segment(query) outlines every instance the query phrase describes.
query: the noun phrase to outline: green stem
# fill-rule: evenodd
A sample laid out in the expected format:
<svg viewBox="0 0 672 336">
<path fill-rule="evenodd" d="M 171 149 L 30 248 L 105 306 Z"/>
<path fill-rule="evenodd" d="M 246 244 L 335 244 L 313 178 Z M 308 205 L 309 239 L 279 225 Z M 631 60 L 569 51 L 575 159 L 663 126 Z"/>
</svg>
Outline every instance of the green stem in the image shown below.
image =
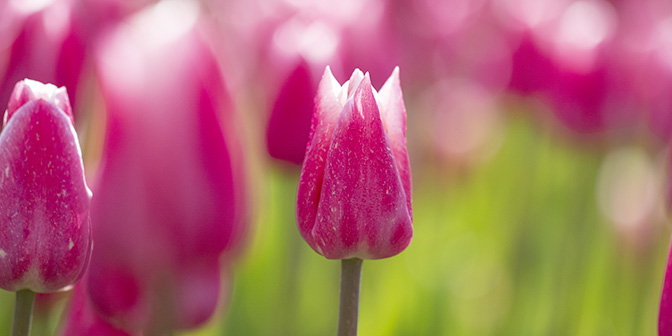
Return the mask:
<svg viewBox="0 0 672 336">
<path fill-rule="evenodd" d="M 30 332 L 33 314 L 33 311 L 36 293 L 28 289 L 24 289 L 16 292 L 15 311 L 12 332 L 12 336 L 29 336 Z"/>
<path fill-rule="evenodd" d="M 357 330 L 360 280 L 361 276 L 362 259 L 356 258 L 351 259 L 342 259 L 341 290 L 339 318 L 338 336 L 357 336 Z"/>
</svg>

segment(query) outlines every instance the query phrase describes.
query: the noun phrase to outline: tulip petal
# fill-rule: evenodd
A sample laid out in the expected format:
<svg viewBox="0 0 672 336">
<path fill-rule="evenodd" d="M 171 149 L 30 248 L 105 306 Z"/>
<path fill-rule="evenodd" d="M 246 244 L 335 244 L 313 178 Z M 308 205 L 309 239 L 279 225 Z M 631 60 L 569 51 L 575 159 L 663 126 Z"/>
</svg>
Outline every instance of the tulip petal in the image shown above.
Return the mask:
<svg viewBox="0 0 672 336">
<path fill-rule="evenodd" d="M 272 157 L 298 164 L 302 164 L 309 135 L 311 118 L 314 111 L 314 88 L 309 66 L 305 59 L 301 61 L 285 81 L 274 103 L 268 124 L 266 136 L 268 152 Z"/>
<path fill-rule="evenodd" d="M 220 292 L 220 287 L 221 281 L 220 277 L 221 271 L 218 258 L 210 258 L 212 259 L 199 262 L 191 261 L 182 265 L 176 273 L 175 287 L 176 301 L 175 306 L 177 310 L 175 317 L 177 318 L 176 325 L 179 329 L 192 329 L 206 322 L 213 314 L 216 308 Z"/>
<path fill-rule="evenodd" d="M 331 139 L 332 133 L 342 109 L 337 97 L 342 87 L 336 80 L 327 66 L 320 82 L 315 102 L 315 109 L 311 126 L 311 131 L 297 192 L 297 214 L 299 230 L 310 246 L 315 247 L 314 242 L 309 233 L 314 225 L 320 196 L 325 162 Z"/>
<path fill-rule="evenodd" d="M 404 189 L 407 200 L 408 211 L 412 218 L 412 196 L 411 173 L 406 141 L 406 111 L 401 89 L 399 75 L 399 67 L 395 67 L 391 75 L 380 90 L 378 102 L 380 106 L 381 115 L 386 132 L 392 148 L 399 173 Z"/>
<path fill-rule="evenodd" d="M 128 332 L 118 328 L 97 314 L 90 301 L 88 296 L 87 281 L 84 279 L 76 285 L 66 311 L 62 327 L 58 335 L 69 336 L 69 335 L 92 336 L 128 336 L 139 335 L 139 332 Z"/>
<path fill-rule="evenodd" d="M 342 106 L 344 106 L 347 100 L 351 98 L 354 95 L 355 91 L 359 86 L 364 77 L 363 72 L 359 69 L 355 69 L 352 74 L 349 80 L 344 83 L 342 92 L 339 97 Z"/>
</svg>

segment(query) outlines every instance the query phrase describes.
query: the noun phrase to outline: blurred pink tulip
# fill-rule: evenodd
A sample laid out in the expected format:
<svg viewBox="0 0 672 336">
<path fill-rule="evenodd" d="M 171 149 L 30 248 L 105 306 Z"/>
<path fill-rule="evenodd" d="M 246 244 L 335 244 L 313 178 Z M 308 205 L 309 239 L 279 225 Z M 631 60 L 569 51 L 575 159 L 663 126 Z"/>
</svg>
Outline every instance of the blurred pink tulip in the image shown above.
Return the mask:
<svg viewBox="0 0 672 336">
<path fill-rule="evenodd" d="M 0 180 L 0 213 L 4 219 L 0 223 L 0 288 L 12 291 L 27 289 L 40 293 L 56 291 L 74 283 L 80 278 L 88 263 L 92 247 L 89 211 L 91 192 L 86 185 L 80 147 L 72 122 L 71 109 L 65 88 L 60 88 L 30 80 L 25 80 L 17 83 L 5 115 L 5 125 L 0 137 L 0 165 L 2 173 Z"/>
<path fill-rule="evenodd" d="M 412 240 L 411 181 L 410 169 L 406 147 L 406 113 L 400 85 L 397 67 L 378 93 L 373 90 L 368 72 L 365 76 L 358 70 L 354 71 L 349 81 L 341 86 L 327 67 L 318 90 L 310 138 L 299 182 L 297 201 L 297 216 L 299 230 L 305 240 L 315 251 L 329 259 L 343 259 L 352 258 L 375 259 L 391 257 L 403 251 Z"/>
<path fill-rule="evenodd" d="M 630 77 L 641 105 L 640 109 L 646 115 L 651 130 L 662 139 L 664 146 L 668 145 L 672 135 L 672 81 L 672 7 L 668 1 L 662 0 L 645 0 L 641 1 L 629 0 L 623 0 L 622 9 L 623 43 L 631 55 Z"/>
<path fill-rule="evenodd" d="M 511 80 L 509 86 L 515 92 L 526 95 L 534 95 L 545 100 L 559 120 L 568 128 L 579 133 L 593 133 L 616 128 L 631 127 L 637 115 L 632 108 L 635 101 L 632 84 L 627 75 L 626 60 L 621 47 L 615 42 L 618 31 L 616 8 L 605 0 L 580 0 L 576 1 L 550 0 L 530 3 L 526 0 L 502 0 L 503 5 L 511 7 L 504 11 L 510 16 L 505 19 L 513 28 L 518 43 L 513 54 Z M 517 3 L 519 8 L 513 11 Z"/>
<path fill-rule="evenodd" d="M 38 81 L 67 87 L 71 99 L 75 104 L 85 57 L 85 43 L 73 28 L 75 24 L 72 17 L 73 9 L 72 2 L 67 0 L 51 0 L 49 1 L 10 1 L 0 7 L 3 17 L 3 21 L 0 25 L 0 102 L 7 101 L 14 83 L 25 78 L 31 78 Z M 9 46 L 3 52 L 4 46 Z"/>
<path fill-rule="evenodd" d="M 65 336 L 73 335 L 86 336 L 123 336 L 140 335 L 140 332 L 126 332 L 116 327 L 98 315 L 91 303 L 88 295 L 87 282 L 85 278 L 75 286 L 69 303 L 64 314 L 65 315 L 62 326 L 58 334 Z"/>
<path fill-rule="evenodd" d="M 392 30 L 396 47 L 404 73 L 409 80 L 409 87 L 429 85 L 435 81 L 450 80 L 468 80 L 483 86 L 494 93 L 498 93 L 504 90 L 509 79 L 511 47 L 506 43 L 506 37 L 492 12 L 488 1 L 480 0 L 457 0 L 447 1 L 425 0 L 402 0 L 398 1 L 388 1 L 395 23 Z"/>
<path fill-rule="evenodd" d="M 311 118 L 314 108 L 313 98 L 315 90 L 309 65 L 305 61 L 301 60 L 282 86 L 274 103 L 268 123 L 266 136 L 268 152 L 272 157 L 299 165 L 303 162 L 306 146 L 309 136 Z"/>
<path fill-rule="evenodd" d="M 390 71 L 396 62 L 395 41 L 385 0 L 345 0 L 335 7 L 328 1 L 319 1 L 297 4 L 281 1 L 272 4 L 277 8 L 272 16 L 262 20 L 255 13 L 254 20 L 260 20 L 256 25 L 261 32 L 254 38 L 259 40 L 260 74 L 272 98 L 270 118 L 267 129 L 267 148 L 272 157 L 300 165 L 303 159 L 310 129 L 310 123 L 314 104 L 313 99 L 322 70 L 329 63 L 336 75 L 347 75 L 342 69 L 353 68 L 357 65 L 373 72 Z"/>
<path fill-rule="evenodd" d="M 99 197 L 93 198 L 92 213 L 95 223 L 96 249 L 92 257 L 89 275 L 89 292 L 94 306 L 103 316 L 126 329 L 159 332 L 196 327 L 209 318 L 217 306 L 220 287 L 220 259 L 224 251 L 232 248 L 241 235 L 239 203 L 236 184 L 241 182 L 236 173 L 240 162 L 232 161 L 230 144 L 222 129 L 222 123 L 231 119 L 232 107 L 216 61 L 201 30 L 202 16 L 195 2 L 166 1 L 140 12 L 102 42 L 97 54 L 97 68 L 107 109 L 107 129 L 102 161 L 96 186 Z"/>
</svg>

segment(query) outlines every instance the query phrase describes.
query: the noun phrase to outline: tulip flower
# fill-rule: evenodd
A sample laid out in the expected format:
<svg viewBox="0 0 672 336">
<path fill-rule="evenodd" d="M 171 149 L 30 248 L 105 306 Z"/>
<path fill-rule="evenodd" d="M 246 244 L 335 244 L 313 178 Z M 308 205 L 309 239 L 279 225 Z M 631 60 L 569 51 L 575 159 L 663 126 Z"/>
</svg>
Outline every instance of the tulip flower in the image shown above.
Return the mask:
<svg viewBox="0 0 672 336">
<path fill-rule="evenodd" d="M 267 144 L 268 152 L 272 157 L 299 165 L 303 162 L 305 150 L 310 128 L 310 122 L 313 110 L 313 98 L 314 86 L 308 63 L 302 60 L 291 73 L 282 86 L 274 103 L 267 127 Z"/>
<path fill-rule="evenodd" d="M 579 134 L 588 134 L 629 127 L 635 124 L 636 116 L 627 108 L 634 103 L 633 86 L 627 75 L 626 58 L 617 41 L 618 27 L 613 5 L 606 1 L 578 1 L 568 2 L 556 1 L 534 2 L 539 7 L 531 6 L 524 0 L 506 0 L 511 27 L 525 27 L 520 31 L 512 31 L 519 41 L 512 56 L 512 71 L 509 86 L 511 90 L 524 95 L 534 94 L 544 99 L 562 125 Z M 585 29 L 575 29 L 580 26 Z"/>
<path fill-rule="evenodd" d="M 406 115 L 399 83 L 398 67 L 393 73 L 378 93 L 373 90 L 369 77 L 356 70 L 348 82 L 341 87 L 327 68 L 320 84 L 317 95 L 311 135 L 298 187 L 297 214 L 299 231 L 308 244 L 318 253 L 329 259 L 346 259 L 350 258 L 377 259 L 391 257 L 403 251 L 409 245 L 412 235 L 411 180 L 408 156 L 406 150 L 405 129 Z"/>
<path fill-rule="evenodd" d="M 91 193 L 86 184 L 81 151 L 72 121 L 72 113 L 65 88 L 60 88 L 30 80 L 24 80 L 16 84 L 6 111 L 4 128 L 0 136 L 0 211 L 2 219 L 0 223 L 0 288 L 21 293 L 32 293 L 32 298 L 28 298 L 31 312 L 35 292 L 45 293 L 57 291 L 75 283 L 81 276 L 87 266 L 92 247 L 89 207 Z M 19 303 L 17 293 L 17 309 Z"/>
<path fill-rule="evenodd" d="M 377 259 L 391 257 L 403 251 L 409 245 L 412 235 L 411 178 L 405 137 L 406 114 L 400 87 L 399 72 L 397 67 L 378 93 L 373 90 L 368 72 L 364 75 L 358 69 L 354 71 L 349 81 L 340 86 L 327 66 L 319 86 L 316 98 L 311 134 L 304 161 L 299 182 L 297 200 L 297 216 L 299 231 L 308 244 L 318 253 L 329 259 L 342 259 L 341 304 L 339 319 L 339 335 L 356 335 L 360 278 L 362 259 Z"/>
<path fill-rule="evenodd" d="M 8 1 L 0 5 L 0 10 L 3 14 L 3 21 L 0 25 L 0 42 L 3 46 L 0 50 L 0 102 L 5 102 L 10 95 L 13 84 L 27 77 L 43 82 L 47 82 L 67 87 L 72 101 L 77 102 L 78 85 L 86 56 L 86 47 L 81 35 L 74 29 L 76 23 L 73 17 L 74 6 L 72 1 L 64 0 L 55 0 L 51 1 Z"/>
<path fill-rule="evenodd" d="M 229 141 L 221 126 L 231 112 L 231 103 L 214 55 L 199 24 L 203 18 L 195 2 L 164 1 L 139 13 L 101 42 L 97 55 L 97 68 L 107 112 L 106 137 L 95 190 L 99 195 L 92 200 L 95 246 L 88 275 L 88 291 L 92 304 L 102 317 L 128 331 L 141 330 L 149 334 L 165 334 L 177 329 L 195 328 L 209 318 L 217 306 L 221 282 L 220 257 L 234 244 L 239 232 L 235 172 Z"/>
<path fill-rule="evenodd" d="M 69 335 L 92 336 L 132 336 L 139 335 L 139 331 L 130 333 L 118 328 L 100 316 L 93 307 L 87 294 L 88 291 L 86 278 L 85 278 L 77 284 L 74 289 L 70 301 L 66 310 L 63 325 L 60 329 L 59 335 L 67 336 Z"/>
</svg>

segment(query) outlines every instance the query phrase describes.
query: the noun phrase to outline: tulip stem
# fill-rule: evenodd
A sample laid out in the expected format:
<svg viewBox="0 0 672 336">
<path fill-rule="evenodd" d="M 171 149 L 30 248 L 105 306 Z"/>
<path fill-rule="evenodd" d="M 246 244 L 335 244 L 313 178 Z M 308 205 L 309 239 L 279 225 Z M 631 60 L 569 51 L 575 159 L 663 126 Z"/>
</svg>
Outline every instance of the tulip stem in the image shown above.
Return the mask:
<svg viewBox="0 0 672 336">
<path fill-rule="evenodd" d="M 29 336 L 30 333 L 33 315 L 33 311 L 36 293 L 28 289 L 24 289 L 16 292 L 15 309 L 12 332 L 12 336 Z"/>
<path fill-rule="evenodd" d="M 361 275 L 362 259 L 356 258 L 351 259 L 342 259 L 341 288 L 338 335 L 340 336 L 357 336 L 358 313 L 360 281 Z"/>
</svg>

